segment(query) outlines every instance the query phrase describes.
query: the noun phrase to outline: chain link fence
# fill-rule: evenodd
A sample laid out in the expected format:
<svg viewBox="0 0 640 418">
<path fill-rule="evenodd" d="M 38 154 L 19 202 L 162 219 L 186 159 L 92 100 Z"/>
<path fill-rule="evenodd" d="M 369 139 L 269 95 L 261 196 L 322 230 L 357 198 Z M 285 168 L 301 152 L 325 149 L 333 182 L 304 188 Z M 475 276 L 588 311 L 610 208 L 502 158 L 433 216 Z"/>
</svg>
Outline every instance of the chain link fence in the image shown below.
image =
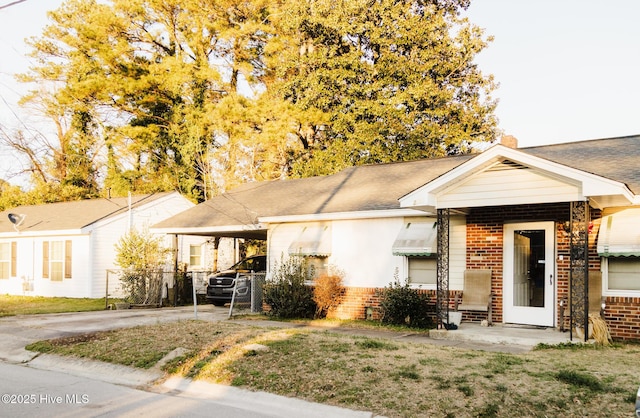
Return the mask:
<svg viewBox="0 0 640 418">
<path fill-rule="evenodd" d="M 116 307 L 160 307 L 163 303 L 163 299 L 166 299 L 168 281 L 172 273 L 161 271 L 138 271 L 114 270 L 107 270 L 106 283 L 106 292 L 107 306 L 111 298 L 114 302 Z"/>
<path fill-rule="evenodd" d="M 209 271 L 176 272 L 168 271 L 129 272 L 122 270 L 106 270 L 106 287 L 105 291 L 107 307 L 121 309 L 135 307 L 152 307 L 189 305 L 193 303 L 193 286 L 195 285 L 196 295 L 198 304 L 206 303 L 205 295 L 208 277 L 213 273 Z M 229 310 L 229 316 L 256 313 L 262 312 L 263 300 L 263 290 L 266 278 L 266 273 L 240 273 L 236 276 L 232 298 Z"/>
<path fill-rule="evenodd" d="M 259 313 L 262 312 L 263 302 L 263 291 L 266 279 L 266 273 L 262 272 L 260 273 L 239 273 L 236 275 L 233 294 L 229 310 L 229 317 L 245 314 Z"/>
<path fill-rule="evenodd" d="M 193 288 L 195 284 L 198 303 L 203 303 L 205 299 L 207 278 L 213 272 L 207 271 L 191 271 L 187 272 L 181 271 L 166 271 L 128 272 L 124 270 L 117 270 L 111 269 L 106 271 L 106 283 L 105 288 L 106 304 L 108 308 L 152 307 L 189 305 L 193 303 Z"/>
</svg>

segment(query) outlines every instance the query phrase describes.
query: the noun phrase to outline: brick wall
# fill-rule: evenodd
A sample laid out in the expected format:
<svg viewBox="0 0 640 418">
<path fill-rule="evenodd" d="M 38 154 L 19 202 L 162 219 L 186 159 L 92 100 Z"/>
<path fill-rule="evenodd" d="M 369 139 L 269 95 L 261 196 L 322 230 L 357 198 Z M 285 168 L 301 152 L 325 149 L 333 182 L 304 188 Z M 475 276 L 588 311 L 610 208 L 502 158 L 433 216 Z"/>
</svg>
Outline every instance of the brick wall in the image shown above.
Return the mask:
<svg viewBox="0 0 640 418">
<path fill-rule="evenodd" d="M 503 226 L 505 222 L 526 222 L 551 221 L 555 223 L 557 254 L 556 264 L 557 268 L 556 280 L 557 288 L 556 303 L 568 299 L 570 267 L 569 237 L 563 225 L 569 221 L 570 212 L 569 203 L 477 208 L 473 208 L 467 217 L 467 239 L 466 268 L 490 268 L 492 272 L 492 289 L 495 295 L 492 302 L 493 320 L 496 324 L 502 322 L 503 294 L 502 282 L 503 270 Z M 605 318 L 609 326 L 613 338 L 618 340 L 640 341 L 640 298 L 608 297 L 606 303 Z M 380 301 L 375 288 L 352 288 L 347 289 L 338 308 L 328 313 L 329 317 L 343 319 L 367 319 L 367 307 L 371 307 L 372 319 L 380 319 L 379 305 Z M 596 250 L 596 241 L 599 228 L 601 214 L 599 210 L 591 209 L 591 222 L 589 234 L 589 270 L 600 270 L 600 259 Z M 478 322 L 487 318 L 486 312 L 463 312 L 463 320 Z M 452 310 L 457 292 L 450 292 L 450 308 Z M 435 291 L 423 291 L 430 296 L 432 302 L 435 303 Z M 558 312 L 560 306 L 556 306 L 556 317 L 559 317 Z M 558 318 L 556 326 L 560 325 Z"/>
<path fill-rule="evenodd" d="M 369 319 L 378 320 L 381 318 L 380 305 L 380 298 L 378 294 L 379 288 L 367 288 L 347 287 L 337 308 L 329 311 L 327 315 L 328 318 L 343 319 Z M 427 294 L 429 296 L 431 304 L 435 305 L 435 291 L 431 290 L 420 290 L 419 292 Z M 368 317 L 367 307 L 372 309 L 368 310 L 372 317 Z M 435 320 L 435 314 L 433 319 Z"/>
<path fill-rule="evenodd" d="M 615 340 L 636 341 L 640 341 L 640 298 L 622 297 L 608 297 L 606 300 L 606 306 L 604 316 L 610 330 L 612 336 Z"/>
<path fill-rule="evenodd" d="M 492 305 L 494 322 L 502 322 L 503 296 L 502 278 L 503 274 L 503 225 L 507 222 L 524 222 L 553 221 L 558 226 L 562 226 L 569 218 L 570 212 L 569 203 L 556 203 L 552 204 L 508 206 L 473 208 L 467 218 L 467 268 L 490 268 L 492 272 L 492 290 L 494 294 Z M 558 260 L 558 273 L 556 278 L 559 291 L 561 290 L 566 294 L 568 287 L 569 245 L 568 238 L 562 228 L 556 228 L 556 240 L 558 244 L 558 259 L 561 255 L 564 260 Z"/>
<path fill-rule="evenodd" d="M 338 307 L 329 311 L 326 317 L 340 319 L 380 319 L 379 310 L 380 299 L 377 294 L 378 288 L 367 288 L 347 287 L 342 297 Z M 367 308 L 372 307 L 372 317 L 367 318 Z"/>
</svg>

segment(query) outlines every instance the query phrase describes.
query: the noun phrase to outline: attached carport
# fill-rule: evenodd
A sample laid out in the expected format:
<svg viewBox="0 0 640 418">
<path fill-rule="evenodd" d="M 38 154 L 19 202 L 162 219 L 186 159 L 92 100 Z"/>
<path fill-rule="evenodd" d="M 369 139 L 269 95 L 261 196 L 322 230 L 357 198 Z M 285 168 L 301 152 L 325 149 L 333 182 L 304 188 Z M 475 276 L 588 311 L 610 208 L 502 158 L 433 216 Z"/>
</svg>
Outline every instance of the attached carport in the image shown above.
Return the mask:
<svg viewBox="0 0 640 418">
<path fill-rule="evenodd" d="M 164 234 L 173 236 L 173 248 L 177 250 L 178 235 L 191 236 L 200 236 L 212 238 L 214 246 L 214 251 L 217 251 L 220 238 L 248 239 L 267 240 L 267 227 L 258 221 L 257 213 L 250 209 L 244 204 L 236 199 L 219 196 L 219 197 L 200 204 L 153 226 L 150 231 L 156 234 Z M 178 266 L 177 251 L 174 251 L 174 266 L 177 271 Z M 214 270 L 217 269 L 217 254 L 214 253 Z"/>
</svg>

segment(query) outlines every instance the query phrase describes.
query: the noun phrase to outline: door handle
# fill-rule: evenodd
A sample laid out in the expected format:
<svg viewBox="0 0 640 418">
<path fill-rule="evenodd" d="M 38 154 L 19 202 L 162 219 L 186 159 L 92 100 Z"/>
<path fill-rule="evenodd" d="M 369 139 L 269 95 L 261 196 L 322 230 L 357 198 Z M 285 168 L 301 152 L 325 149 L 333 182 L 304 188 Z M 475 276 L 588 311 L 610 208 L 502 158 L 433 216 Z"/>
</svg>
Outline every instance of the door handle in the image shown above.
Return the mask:
<svg viewBox="0 0 640 418">
<path fill-rule="evenodd" d="M 551 273 L 550 278 L 549 284 L 552 285 L 553 285 L 553 273 L 552 275 Z"/>
</svg>

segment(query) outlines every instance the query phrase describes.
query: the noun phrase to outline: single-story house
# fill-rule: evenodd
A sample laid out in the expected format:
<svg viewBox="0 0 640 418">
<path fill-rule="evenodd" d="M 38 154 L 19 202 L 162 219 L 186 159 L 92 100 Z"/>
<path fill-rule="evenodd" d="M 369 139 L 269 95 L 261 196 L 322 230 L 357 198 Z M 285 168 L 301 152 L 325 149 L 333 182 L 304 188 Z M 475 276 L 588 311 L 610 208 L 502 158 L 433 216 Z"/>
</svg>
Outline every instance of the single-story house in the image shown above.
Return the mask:
<svg viewBox="0 0 640 418">
<path fill-rule="evenodd" d="M 154 225 L 153 231 L 175 234 L 261 238 L 267 240 L 269 270 L 287 255 L 299 254 L 307 257 L 321 271 L 334 266 L 343 272 L 347 291 L 334 316 L 363 319 L 377 304 L 376 290 L 389 285 L 396 277 L 430 293 L 436 305 L 439 319 L 452 307 L 456 296 L 464 289 L 465 270 L 490 270 L 493 322 L 562 328 L 568 320 L 579 326 L 588 322 L 589 301 L 603 296 L 605 318 L 615 339 L 640 340 L 640 153 L 640 135 L 524 148 L 518 148 L 516 138 L 510 137 L 480 153 L 408 162 L 352 167 L 331 176 L 249 183 Z M 463 312 L 464 320 L 485 320 L 487 312 Z"/>
<path fill-rule="evenodd" d="M 106 295 L 107 271 L 119 269 L 115 264 L 116 253 L 115 244 L 133 227 L 141 230 L 194 206 L 190 201 L 176 192 L 168 192 L 117 198 L 108 198 L 15 207 L 0 213 L 0 294 L 100 298 Z M 168 247 L 180 248 L 178 258 L 186 262 L 192 258 L 203 264 L 200 254 L 190 254 L 190 250 L 203 245 L 205 239 L 184 237 L 175 243 L 167 242 Z M 111 294 L 115 291 L 116 282 L 112 280 L 109 284 Z"/>
</svg>

